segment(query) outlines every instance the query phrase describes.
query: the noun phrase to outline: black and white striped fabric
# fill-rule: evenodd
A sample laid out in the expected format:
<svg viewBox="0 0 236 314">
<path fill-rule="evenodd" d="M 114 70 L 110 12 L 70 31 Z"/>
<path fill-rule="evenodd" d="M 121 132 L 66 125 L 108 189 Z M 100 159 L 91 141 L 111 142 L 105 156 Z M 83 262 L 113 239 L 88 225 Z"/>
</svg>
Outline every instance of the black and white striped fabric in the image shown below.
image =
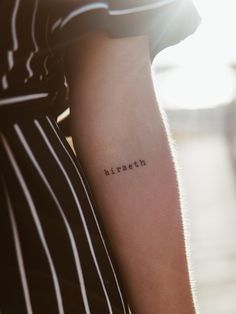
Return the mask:
<svg viewBox="0 0 236 314">
<path fill-rule="evenodd" d="M 69 314 L 128 313 L 128 308 L 120 277 L 109 246 L 109 242 L 96 211 L 96 205 L 80 165 L 58 127 L 54 117 L 66 108 L 66 89 L 63 57 L 68 45 L 89 31 L 104 30 L 112 37 L 132 36 L 144 34 L 148 34 L 150 39 L 151 58 L 162 49 L 179 41 L 194 31 L 199 23 L 199 18 L 193 5 L 189 0 L 113 0 L 109 1 L 69 0 L 0 0 L 0 233 L 0 314 Z"/>
</svg>

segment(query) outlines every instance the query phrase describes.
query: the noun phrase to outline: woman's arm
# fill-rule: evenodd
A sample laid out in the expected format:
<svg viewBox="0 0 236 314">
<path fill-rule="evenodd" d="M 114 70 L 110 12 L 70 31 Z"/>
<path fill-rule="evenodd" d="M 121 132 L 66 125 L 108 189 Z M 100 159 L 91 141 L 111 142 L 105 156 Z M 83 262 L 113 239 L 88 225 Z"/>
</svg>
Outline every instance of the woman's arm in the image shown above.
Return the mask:
<svg viewBox="0 0 236 314">
<path fill-rule="evenodd" d="M 152 81 L 147 36 L 129 38 L 111 39 L 102 33 L 94 33 L 85 37 L 69 51 L 69 78 L 73 140 L 79 157 L 92 190 L 123 277 L 133 313 L 138 314 L 191 314 L 195 313 L 192 297 L 186 256 L 178 188 L 175 168 L 164 123 L 157 102 Z"/>
</svg>

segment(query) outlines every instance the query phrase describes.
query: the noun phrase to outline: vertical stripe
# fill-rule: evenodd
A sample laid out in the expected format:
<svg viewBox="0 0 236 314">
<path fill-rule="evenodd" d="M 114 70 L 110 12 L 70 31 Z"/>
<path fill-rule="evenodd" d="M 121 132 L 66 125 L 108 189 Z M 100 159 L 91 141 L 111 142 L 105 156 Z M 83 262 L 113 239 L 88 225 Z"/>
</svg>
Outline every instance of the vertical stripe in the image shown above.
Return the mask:
<svg viewBox="0 0 236 314">
<path fill-rule="evenodd" d="M 28 79 L 32 77 L 34 73 L 33 72 L 31 66 L 31 62 L 33 57 L 36 52 L 38 52 L 39 48 L 36 40 L 35 29 L 36 17 L 38 6 L 38 0 L 35 0 L 35 2 L 32 16 L 31 33 L 32 39 L 34 46 L 34 51 L 31 52 L 29 56 L 29 57 L 26 62 L 26 66 L 28 73 L 29 73 L 27 78 L 24 80 L 26 84 L 28 80 Z"/>
<path fill-rule="evenodd" d="M 65 314 L 64 311 L 61 293 L 57 276 L 53 261 L 49 251 L 41 224 L 34 204 L 33 200 L 31 196 L 27 185 L 23 177 L 20 169 L 18 165 L 11 149 L 5 137 L 1 132 L 0 136 L 4 147 L 12 166 L 15 173 L 22 189 L 24 195 L 27 201 L 34 221 L 43 247 L 48 261 L 51 272 L 54 285 L 57 302 L 59 313 L 60 314 Z"/>
<path fill-rule="evenodd" d="M 33 76 L 33 72 L 30 65 L 32 58 L 34 54 L 35 53 L 31 52 L 29 57 L 26 62 L 26 68 L 28 72 L 28 76 L 24 81 L 26 84 L 28 80 L 28 79 Z"/>
<path fill-rule="evenodd" d="M 43 65 L 45 71 L 45 75 L 47 76 L 49 72 L 47 67 L 48 55 L 47 55 L 44 60 Z"/>
<path fill-rule="evenodd" d="M 23 291 L 27 312 L 27 314 L 33 314 L 29 290 L 27 281 L 25 269 L 23 257 L 20 240 L 17 226 L 16 222 L 15 217 L 10 199 L 6 186 L 5 182 L 3 182 L 4 191 L 5 191 L 6 198 L 8 209 L 13 235 L 14 242 L 17 258 L 18 266 L 20 274 Z"/>
<path fill-rule="evenodd" d="M 14 64 L 13 53 L 12 51 L 8 51 L 8 55 L 7 53 L 8 59 L 8 63 L 9 71 L 12 69 Z"/>
<path fill-rule="evenodd" d="M 16 20 L 20 2 L 20 0 L 15 0 L 15 2 L 12 14 L 11 21 L 11 32 L 12 36 L 13 44 L 12 50 L 8 51 L 7 57 L 8 61 L 8 71 L 9 71 L 13 68 L 14 64 L 14 56 L 13 52 L 18 50 L 18 41 L 16 27 Z M 2 78 L 2 86 L 4 90 L 8 89 L 8 84 L 6 75 L 5 74 Z"/>
<path fill-rule="evenodd" d="M 2 78 L 2 86 L 4 90 L 8 89 L 8 84 L 7 77 L 5 74 Z"/>
<path fill-rule="evenodd" d="M 18 48 L 18 42 L 16 28 L 16 19 L 19 6 L 20 2 L 20 0 L 16 0 L 15 3 L 12 16 L 11 23 L 11 28 L 13 39 L 13 51 L 16 51 Z"/>
<path fill-rule="evenodd" d="M 37 40 L 36 42 L 35 29 L 36 17 L 38 6 L 38 0 L 35 0 L 35 4 L 33 12 L 32 20 L 31 31 L 32 39 L 34 44 L 35 50 L 33 51 L 37 52 L 39 50 L 38 47 Z"/>
<path fill-rule="evenodd" d="M 40 124 L 37 120 L 34 120 L 34 122 L 41 135 L 55 160 L 56 161 L 64 176 L 67 182 L 72 194 L 78 209 L 84 229 L 88 243 L 92 257 L 93 257 L 94 263 L 103 289 L 110 313 L 112 314 L 112 309 L 110 301 L 105 287 L 101 273 L 99 267 L 93 247 L 92 241 L 87 226 L 83 212 L 78 199 L 76 193 L 68 176 L 56 153 L 53 149 L 43 129 Z"/>
<path fill-rule="evenodd" d="M 77 166 L 76 165 L 73 159 L 66 148 L 64 144 L 57 133 L 57 132 L 49 117 L 46 117 L 48 122 L 56 136 L 57 136 L 58 140 L 66 153 L 71 161 L 78 176 L 83 187 L 88 201 L 97 227 L 99 234 L 101 239 L 108 258 L 116 283 L 120 297 L 122 304 L 124 312 L 125 313 L 126 313 L 126 309 L 124 303 L 123 297 L 119 285 L 116 273 L 113 266 L 112 262 L 107 249 L 106 244 L 101 231 L 95 212 L 95 210 L 90 199 L 90 197 L 88 194 L 87 190 Z M 84 176 L 84 177 L 86 181 L 86 176 Z M 92 197 L 92 193 L 90 193 L 91 195 Z M 88 183 L 87 186 L 89 187 Z M 82 172 L 82 167 L 81 170 Z"/>
<path fill-rule="evenodd" d="M 11 31 L 13 43 L 12 51 L 8 52 L 8 62 L 9 70 L 11 70 L 13 68 L 14 64 L 14 57 L 13 52 L 17 50 L 18 48 L 18 41 L 16 27 L 16 20 L 19 7 L 20 1 L 21 0 L 15 0 L 15 2 L 12 14 L 11 21 Z M 7 89 L 8 88 L 8 84 L 4 84 L 3 87 L 3 89 Z M 6 77 L 4 80 L 6 81 Z"/>
<path fill-rule="evenodd" d="M 77 251 L 75 240 L 72 232 L 66 217 L 60 204 L 57 197 L 56 196 L 45 175 L 40 167 L 25 138 L 22 131 L 19 126 L 20 125 L 15 124 L 14 127 L 21 143 L 35 168 L 36 168 L 39 175 L 43 181 L 53 199 L 59 210 L 59 212 L 62 218 L 68 234 L 70 239 L 72 250 L 74 256 L 76 268 L 80 285 L 81 289 L 82 296 L 86 313 L 90 314 L 90 311 L 86 292 L 84 280 L 80 261 L 78 250 Z"/>
</svg>

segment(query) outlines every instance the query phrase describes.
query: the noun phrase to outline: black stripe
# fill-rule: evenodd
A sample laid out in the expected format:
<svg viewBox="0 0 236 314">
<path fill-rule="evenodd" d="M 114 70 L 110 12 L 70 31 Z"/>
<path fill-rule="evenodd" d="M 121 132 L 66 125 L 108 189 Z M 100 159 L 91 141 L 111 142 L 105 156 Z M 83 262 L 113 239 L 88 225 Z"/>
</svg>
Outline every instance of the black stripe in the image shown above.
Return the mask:
<svg viewBox="0 0 236 314">
<path fill-rule="evenodd" d="M 3 176 L 0 181 L 0 246 L 1 250 L 0 267 L 0 275 L 1 279 L 0 284 L 0 293 L 1 307 L 2 313 L 16 313 L 23 314 L 27 313 L 25 302 L 19 270 L 14 243 L 11 224 L 9 215 L 8 210 L 5 193 L 3 185 Z M 10 171 L 10 166 L 3 151 L 1 151 L 1 162 L 5 161 L 5 165 L 9 164 L 8 165 Z M 9 187 L 12 183 L 11 181 Z"/>
</svg>

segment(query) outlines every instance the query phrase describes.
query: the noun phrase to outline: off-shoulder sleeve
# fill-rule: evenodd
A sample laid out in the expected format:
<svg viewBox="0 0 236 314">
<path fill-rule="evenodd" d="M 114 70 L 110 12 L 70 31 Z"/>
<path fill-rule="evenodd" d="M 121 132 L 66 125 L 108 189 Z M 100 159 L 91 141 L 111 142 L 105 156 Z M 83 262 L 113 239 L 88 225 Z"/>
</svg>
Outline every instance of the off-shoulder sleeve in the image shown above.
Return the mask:
<svg viewBox="0 0 236 314">
<path fill-rule="evenodd" d="M 51 32 L 54 37 L 54 45 L 65 46 L 81 37 L 86 33 L 93 31 L 102 30 L 106 31 L 111 38 L 144 35 L 148 35 L 149 37 L 151 58 L 166 47 L 176 44 L 194 32 L 200 23 L 200 18 L 192 0 L 112 0 L 102 1 L 60 0 L 51 0 L 52 4 L 56 6 L 52 9 L 51 28 Z"/>
</svg>

